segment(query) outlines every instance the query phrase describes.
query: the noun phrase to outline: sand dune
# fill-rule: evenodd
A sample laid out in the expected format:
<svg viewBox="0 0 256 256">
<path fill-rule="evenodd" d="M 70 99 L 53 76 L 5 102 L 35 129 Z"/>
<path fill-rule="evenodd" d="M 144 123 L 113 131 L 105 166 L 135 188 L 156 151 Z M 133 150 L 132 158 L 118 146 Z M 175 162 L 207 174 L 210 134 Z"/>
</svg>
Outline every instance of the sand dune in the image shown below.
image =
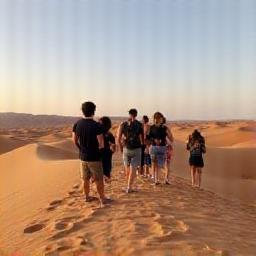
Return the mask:
<svg viewBox="0 0 256 256">
<path fill-rule="evenodd" d="M 30 144 L 0 156 L 1 173 L 0 186 L 0 201 L 1 207 L 0 222 L 1 228 L 0 239 L 1 249 L 12 248 L 13 250 L 22 248 L 24 240 L 25 241 L 29 242 L 22 234 L 23 227 L 25 222 L 29 221 L 32 217 L 37 215 L 43 205 L 48 203 L 49 199 L 61 196 L 67 192 L 67 187 L 71 184 L 78 180 L 79 174 L 78 170 L 79 166 L 78 161 L 43 161 L 38 158 L 37 153 L 37 144 Z"/>
<path fill-rule="evenodd" d="M 212 123 L 208 123 L 202 124 L 199 123 L 192 125 L 183 124 L 181 128 L 179 124 L 171 125 L 176 140 L 184 142 L 187 140 L 188 136 L 195 128 L 200 130 L 205 137 L 207 145 L 211 147 L 237 147 L 240 145 L 247 145 L 247 147 L 256 146 L 256 134 L 255 129 L 256 125 L 255 122 L 217 122 L 217 124 L 213 122 Z"/>
<path fill-rule="evenodd" d="M 70 139 L 71 127 L 43 128 L 15 129 L 1 133 L 1 148 L 0 163 L 1 167 L 0 190 L 0 255 L 10 255 L 15 252 L 25 255 L 78 255 L 78 253 L 87 252 L 91 255 L 199 255 L 238 255 L 249 256 L 255 255 L 255 235 L 256 202 L 254 194 L 256 185 L 255 166 L 255 139 L 254 122 L 200 122 L 172 125 L 173 132 L 176 139 L 174 157 L 172 166 L 174 174 L 171 187 L 162 185 L 156 188 L 147 180 L 139 178 L 136 184 L 140 192 L 127 195 L 122 192 L 125 181 L 120 153 L 115 155 L 113 181 L 106 186 L 107 194 L 114 200 L 112 204 L 101 209 L 97 200 L 89 204 L 84 203 L 79 177 L 79 162 L 77 158 L 77 152 Z M 206 165 L 203 171 L 203 186 L 205 190 L 192 189 L 189 183 L 188 154 L 185 149 L 185 139 L 195 127 L 199 127 L 206 137 L 207 151 L 205 158 Z M 94 185 L 92 194 L 96 196 Z"/>
<path fill-rule="evenodd" d="M 0 154 L 3 154 L 7 152 L 11 151 L 15 149 L 23 146 L 29 143 L 29 142 L 21 140 L 15 139 L 17 138 L 13 138 L 9 135 L 0 135 Z"/>
</svg>

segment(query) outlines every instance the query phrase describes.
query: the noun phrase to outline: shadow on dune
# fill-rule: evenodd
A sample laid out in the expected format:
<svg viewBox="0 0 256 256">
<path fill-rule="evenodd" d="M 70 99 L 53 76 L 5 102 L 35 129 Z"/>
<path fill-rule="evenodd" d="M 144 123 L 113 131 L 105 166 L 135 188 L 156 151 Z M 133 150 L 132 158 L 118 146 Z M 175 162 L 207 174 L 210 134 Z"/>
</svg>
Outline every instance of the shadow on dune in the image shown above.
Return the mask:
<svg viewBox="0 0 256 256">
<path fill-rule="evenodd" d="M 78 159 L 78 154 L 74 147 L 66 147 L 62 148 L 58 146 L 60 145 L 54 146 L 55 145 L 38 144 L 37 149 L 37 156 L 42 160 L 67 160 Z"/>
<path fill-rule="evenodd" d="M 29 141 L 17 140 L 19 139 L 11 138 L 10 136 L 6 136 L 2 135 L 4 136 L 0 136 L 0 155 L 11 151 L 26 145 L 29 144 Z"/>
</svg>

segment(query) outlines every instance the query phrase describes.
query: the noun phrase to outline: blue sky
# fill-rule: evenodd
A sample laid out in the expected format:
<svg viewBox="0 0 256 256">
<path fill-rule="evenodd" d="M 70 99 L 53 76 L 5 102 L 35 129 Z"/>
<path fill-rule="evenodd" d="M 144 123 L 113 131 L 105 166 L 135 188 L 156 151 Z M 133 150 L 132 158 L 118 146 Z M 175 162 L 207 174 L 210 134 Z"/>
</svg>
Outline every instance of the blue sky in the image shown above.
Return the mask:
<svg viewBox="0 0 256 256">
<path fill-rule="evenodd" d="M 161 111 L 170 119 L 212 119 L 235 118 L 256 118 L 256 106 L 255 102 L 256 88 L 256 0 L 250 0 L 0 0 L 0 112 L 8 111 L 53 114 L 80 115 L 80 103 L 86 100 L 94 100 L 97 105 L 98 115 L 125 115 L 130 107 L 137 107 L 140 113 L 151 115 L 157 110 Z"/>
</svg>

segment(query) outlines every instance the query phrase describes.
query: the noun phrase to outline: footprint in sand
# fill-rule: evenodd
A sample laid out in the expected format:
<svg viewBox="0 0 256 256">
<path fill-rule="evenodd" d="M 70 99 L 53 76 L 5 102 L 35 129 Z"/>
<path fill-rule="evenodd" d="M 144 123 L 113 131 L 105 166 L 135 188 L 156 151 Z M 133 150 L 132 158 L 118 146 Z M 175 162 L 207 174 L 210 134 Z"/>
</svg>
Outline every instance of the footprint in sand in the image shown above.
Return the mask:
<svg viewBox="0 0 256 256">
<path fill-rule="evenodd" d="M 88 240 L 82 236 L 75 236 L 77 237 L 65 238 L 64 238 L 56 242 L 49 245 L 44 248 L 44 255 L 49 255 L 47 256 L 54 255 L 58 255 L 57 253 L 66 251 L 70 251 L 69 250 L 74 252 L 75 250 L 79 250 L 81 246 L 86 246 L 88 242 Z"/>
<path fill-rule="evenodd" d="M 29 226 L 25 228 L 23 232 L 26 234 L 30 234 L 41 230 L 45 227 L 45 224 L 41 223 L 36 223 L 38 224 L 34 224 Z"/>
<path fill-rule="evenodd" d="M 49 203 L 49 205 L 46 209 L 47 211 L 51 211 L 57 208 L 63 201 L 62 199 L 59 199 L 55 200 Z"/>
<path fill-rule="evenodd" d="M 75 189 L 79 189 L 80 185 L 78 184 L 74 184 L 72 188 Z"/>
<path fill-rule="evenodd" d="M 52 227 L 52 230 L 55 231 L 68 231 L 70 230 L 74 227 L 74 223 L 69 221 L 60 221 L 56 222 Z"/>
</svg>

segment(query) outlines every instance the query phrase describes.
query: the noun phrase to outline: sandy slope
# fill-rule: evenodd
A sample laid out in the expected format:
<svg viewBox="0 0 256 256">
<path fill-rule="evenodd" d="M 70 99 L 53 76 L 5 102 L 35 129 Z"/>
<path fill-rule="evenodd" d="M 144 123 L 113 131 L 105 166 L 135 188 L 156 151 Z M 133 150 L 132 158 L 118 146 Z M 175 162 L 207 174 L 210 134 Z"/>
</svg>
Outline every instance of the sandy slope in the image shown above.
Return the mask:
<svg viewBox="0 0 256 256">
<path fill-rule="evenodd" d="M 255 167 L 255 123 L 247 122 L 209 123 L 173 125 L 173 131 L 176 139 L 173 166 L 174 174 L 189 179 L 189 175 L 184 140 L 195 127 L 199 127 L 206 137 L 208 147 L 205 162 L 203 187 L 217 193 L 191 188 L 188 181 L 175 176 L 171 186 L 153 187 L 148 180 L 140 179 L 136 182 L 140 192 L 128 195 L 121 191 L 125 185 L 120 154 L 115 155 L 114 178 L 112 184 L 107 186 L 107 193 L 115 200 L 109 207 L 99 208 L 98 200 L 88 204 L 84 203 L 79 181 L 79 163 L 76 159 L 77 153 L 69 138 L 71 128 L 13 130 L 1 136 L 1 148 L 7 153 L 0 155 L 1 176 L 0 181 L 0 254 L 8 255 L 12 252 L 18 251 L 26 255 L 58 255 L 72 255 L 76 252 L 89 252 L 93 255 L 162 255 L 255 255 L 256 228 L 255 223 L 256 213 L 255 188 L 256 184 Z M 24 145 L 15 142 L 22 141 Z"/>
<path fill-rule="evenodd" d="M 41 206 L 48 203 L 49 199 L 57 197 L 67 193 L 67 187 L 78 179 L 78 174 L 77 170 L 79 166 L 78 161 L 41 161 L 37 154 L 38 146 L 35 144 L 30 144 L 0 156 L 1 170 L 0 188 L 1 220 L 1 231 L 0 238 L 2 247 L 11 247 L 15 248 L 15 243 L 19 243 L 19 247 L 22 245 L 20 235 L 24 225 L 24 222 L 30 220 L 32 216 L 36 215 Z"/>
<path fill-rule="evenodd" d="M 9 244 L 9 249 L 18 249 L 26 255 L 41 255 L 42 251 L 45 255 L 80 255 L 75 253 L 89 252 L 93 255 L 254 255 L 256 243 L 254 238 L 256 234 L 255 227 L 256 208 L 226 200 L 210 192 L 194 189 L 183 179 L 175 178 L 171 186 L 161 186 L 156 188 L 148 181 L 140 178 L 137 182 L 138 193 L 127 195 L 120 191 L 125 184 L 123 174 L 118 170 L 122 169 L 120 163 L 116 162 L 114 180 L 111 185 L 107 185 L 107 193 L 115 200 L 112 204 L 103 208 L 99 208 L 98 200 L 89 204 L 84 203 L 82 194 L 78 185 L 70 186 L 69 193 L 65 196 L 57 197 L 32 217 L 23 221 L 23 225 L 16 236 L 19 243 L 12 240 Z"/>
</svg>

